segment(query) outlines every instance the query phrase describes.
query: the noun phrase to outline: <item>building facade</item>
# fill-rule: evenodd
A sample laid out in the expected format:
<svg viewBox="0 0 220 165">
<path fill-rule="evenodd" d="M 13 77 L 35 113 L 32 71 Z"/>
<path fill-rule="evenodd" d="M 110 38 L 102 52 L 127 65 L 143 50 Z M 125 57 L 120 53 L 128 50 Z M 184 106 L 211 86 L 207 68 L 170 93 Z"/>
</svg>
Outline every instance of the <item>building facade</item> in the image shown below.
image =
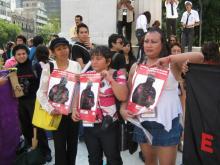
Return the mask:
<svg viewBox="0 0 220 165">
<path fill-rule="evenodd" d="M 52 19 L 56 18 L 60 20 L 61 14 L 61 0 L 45 0 L 42 2 L 44 2 L 46 10 L 47 15 L 49 19 L 52 18 Z"/>
<path fill-rule="evenodd" d="M 10 2 L 12 1 L 9 0 L 0 0 L 0 19 L 7 20 L 7 21 L 11 21 L 10 12 L 11 14 L 11 6 Z"/>
<path fill-rule="evenodd" d="M 35 35 L 35 20 L 33 18 L 29 18 L 25 17 L 21 14 L 15 11 L 16 12 L 12 12 L 11 15 L 11 22 L 15 24 L 16 24 L 21 27 L 22 31 L 22 34 L 28 38 L 34 37 Z"/>
<path fill-rule="evenodd" d="M 39 31 L 42 26 L 47 24 L 48 20 L 48 18 L 46 14 L 46 10 L 43 2 L 38 0 L 23 0 L 23 11 L 22 15 L 27 18 L 33 18 L 35 21 L 35 32 Z"/>
</svg>

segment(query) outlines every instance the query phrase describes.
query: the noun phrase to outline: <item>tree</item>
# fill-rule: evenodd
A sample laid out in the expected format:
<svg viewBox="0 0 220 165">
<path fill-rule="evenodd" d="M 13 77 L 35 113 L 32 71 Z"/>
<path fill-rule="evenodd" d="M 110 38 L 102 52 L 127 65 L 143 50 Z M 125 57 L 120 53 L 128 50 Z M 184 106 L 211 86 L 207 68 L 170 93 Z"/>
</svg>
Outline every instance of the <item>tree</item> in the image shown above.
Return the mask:
<svg viewBox="0 0 220 165">
<path fill-rule="evenodd" d="M 21 28 L 17 25 L 10 23 L 4 20 L 2 20 L 0 19 L 0 45 L 1 47 L 5 47 L 2 45 L 4 45 L 9 41 L 14 41 L 17 35 L 21 33 Z"/>
<path fill-rule="evenodd" d="M 50 36 L 53 34 L 58 34 L 60 31 L 60 23 L 59 19 L 53 18 L 54 19 L 50 19 L 48 23 L 48 24 L 45 25 L 39 30 L 38 35 L 40 35 L 44 38 L 44 42 L 47 43 L 50 41 Z"/>
</svg>

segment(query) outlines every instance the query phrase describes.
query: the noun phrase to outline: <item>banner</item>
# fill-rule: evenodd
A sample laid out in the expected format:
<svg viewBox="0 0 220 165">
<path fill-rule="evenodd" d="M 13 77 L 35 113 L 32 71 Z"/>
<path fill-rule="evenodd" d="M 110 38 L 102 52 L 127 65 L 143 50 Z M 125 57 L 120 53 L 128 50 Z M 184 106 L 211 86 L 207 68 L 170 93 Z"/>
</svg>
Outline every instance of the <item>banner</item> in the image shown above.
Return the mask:
<svg viewBox="0 0 220 165">
<path fill-rule="evenodd" d="M 92 73 L 89 73 L 85 74 L 81 74 L 80 77 L 80 94 L 78 107 L 80 114 L 80 118 L 85 122 L 89 122 L 94 123 L 96 120 L 96 110 L 98 97 L 100 84 L 101 80 L 101 75 L 99 74 Z"/>
<path fill-rule="evenodd" d="M 135 75 L 134 73 L 134 78 L 132 83 L 132 87 L 131 94 L 129 100 L 127 109 L 136 114 L 136 115 L 141 114 L 142 117 L 156 117 L 156 105 L 164 86 L 166 80 L 168 76 L 169 71 L 156 68 L 150 68 L 143 65 L 140 65 L 137 69 Z"/>
<path fill-rule="evenodd" d="M 186 76 L 186 83 L 187 91 L 185 123 L 184 138 L 183 161 L 184 165 L 220 165 L 220 66 L 207 65 L 197 64 L 191 64 L 189 67 L 189 71 Z"/>
<path fill-rule="evenodd" d="M 76 80 L 75 78 L 75 74 L 66 71 L 62 71 L 54 69 L 50 76 L 49 82 L 48 93 L 48 99 L 51 104 L 59 110 L 61 114 L 68 115 L 72 101 Z"/>
</svg>

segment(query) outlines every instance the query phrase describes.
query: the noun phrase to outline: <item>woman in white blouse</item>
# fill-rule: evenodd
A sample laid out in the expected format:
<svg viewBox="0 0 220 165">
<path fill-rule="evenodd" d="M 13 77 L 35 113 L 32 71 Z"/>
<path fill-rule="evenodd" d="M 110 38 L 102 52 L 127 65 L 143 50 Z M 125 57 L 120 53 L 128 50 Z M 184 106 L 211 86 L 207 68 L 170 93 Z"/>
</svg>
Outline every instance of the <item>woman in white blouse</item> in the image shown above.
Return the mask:
<svg viewBox="0 0 220 165">
<path fill-rule="evenodd" d="M 66 116 L 64 114 L 62 117 L 61 122 L 57 130 L 53 132 L 55 151 L 55 164 L 58 165 L 75 165 L 76 155 L 77 151 L 78 133 L 78 123 L 73 121 L 71 118 L 71 114 L 70 114 Z M 56 38 L 51 42 L 50 47 L 51 50 L 55 57 L 54 65 L 54 69 L 58 69 L 64 71 L 72 72 L 73 73 L 78 74 L 81 72 L 81 68 L 79 64 L 77 62 L 69 60 L 69 56 L 70 52 L 69 47 L 69 42 L 64 38 Z M 41 63 L 42 69 L 42 73 L 40 82 L 40 86 L 37 92 L 37 97 L 40 103 L 45 110 L 49 113 L 53 115 L 59 115 L 59 111 L 51 105 L 48 101 L 47 94 L 49 78 L 51 73 L 49 63 L 45 64 Z"/>
<path fill-rule="evenodd" d="M 151 17 L 151 13 L 149 11 L 145 11 L 145 12 L 138 16 L 138 17 L 136 21 L 136 36 L 140 47 L 140 42 L 142 38 L 147 31 L 147 30 L 150 26 Z"/>
</svg>

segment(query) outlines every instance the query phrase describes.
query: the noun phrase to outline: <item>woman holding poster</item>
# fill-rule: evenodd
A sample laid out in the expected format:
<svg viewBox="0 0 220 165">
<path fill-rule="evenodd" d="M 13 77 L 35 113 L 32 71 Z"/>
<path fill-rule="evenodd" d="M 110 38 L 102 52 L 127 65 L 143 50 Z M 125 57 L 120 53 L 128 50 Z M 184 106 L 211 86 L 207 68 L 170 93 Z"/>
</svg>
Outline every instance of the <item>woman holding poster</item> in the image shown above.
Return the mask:
<svg viewBox="0 0 220 165">
<path fill-rule="evenodd" d="M 156 69 L 160 68 L 160 69 L 169 71 L 164 86 L 160 95 L 157 103 L 155 107 L 156 115 L 152 117 L 145 117 L 141 114 L 135 115 L 130 111 L 126 110 L 127 103 L 123 104 L 120 112 L 125 119 L 133 118 L 137 118 L 141 123 L 144 128 L 150 132 L 153 138 L 151 144 L 147 141 L 143 132 L 139 127 L 135 127 L 134 132 L 134 140 L 140 144 L 143 155 L 146 159 L 145 164 L 149 164 L 154 165 L 158 164 L 158 159 L 160 164 L 165 165 L 175 165 L 177 150 L 177 143 L 178 145 L 180 140 L 182 129 L 179 120 L 179 115 L 182 113 L 180 100 L 178 96 L 178 82 L 180 79 L 181 71 L 181 67 L 184 62 L 188 60 L 193 63 L 202 63 L 203 59 L 203 55 L 198 52 L 192 52 L 181 54 L 168 56 L 166 42 L 163 33 L 160 29 L 156 28 L 151 28 L 146 34 L 144 40 L 144 50 L 146 57 L 141 60 L 138 64 L 133 65 L 129 74 L 129 81 L 128 79 L 130 90 L 132 88 L 134 81 L 134 76 L 138 76 L 137 70 L 143 66 L 150 69 L 152 68 Z M 133 90 L 131 90 L 131 96 L 133 95 Z"/>
<path fill-rule="evenodd" d="M 117 71 L 109 68 L 111 61 L 111 54 L 109 48 L 102 46 L 98 46 L 91 51 L 91 64 L 94 71 L 89 73 L 100 73 L 102 76 L 102 80 L 100 84 L 100 87 L 98 91 L 98 95 L 96 113 L 96 121 L 88 127 L 85 126 L 84 129 L 85 142 L 88 150 L 89 156 L 89 165 L 103 165 L 103 151 L 107 159 L 107 164 L 112 165 L 123 165 L 122 161 L 119 148 L 118 141 L 119 143 L 118 131 L 119 127 L 118 118 L 116 107 L 116 102 L 115 98 L 121 101 L 125 101 L 127 99 L 128 91 L 126 83 L 126 76 L 123 71 Z M 79 113 L 76 109 L 73 113 L 73 120 L 77 121 L 81 119 Z"/>
<path fill-rule="evenodd" d="M 73 122 L 71 118 L 71 114 L 67 115 L 63 115 L 59 126 L 57 130 L 53 132 L 55 151 L 55 165 L 75 165 L 76 155 L 77 151 L 78 133 L 78 122 Z M 60 71 L 65 71 L 70 72 L 76 74 L 80 74 L 81 70 L 79 63 L 69 60 L 69 56 L 70 52 L 69 47 L 69 42 L 64 38 L 56 38 L 50 43 L 50 48 L 55 57 L 54 65 L 54 69 L 58 69 Z M 54 103 L 49 102 L 47 95 L 49 84 L 48 84 L 51 73 L 49 63 L 45 64 L 41 63 L 42 68 L 42 72 L 39 89 L 37 93 L 37 97 L 40 103 L 45 110 L 49 113 L 53 115 L 60 115 L 60 111 L 54 106 L 51 105 Z M 56 101 L 60 101 L 65 102 L 68 98 L 67 90 L 65 86 L 68 81 L 62 77 L 59 83 L 62 88 L 56 89 L 55 93 L 51 92 L 49 97 L 52 99 L 56 99 Z M 56 96 L 60 89 L 62 89 L 59 96 Z M 55 90 L 56 86 L 52 89 Z"/>
</svg>

